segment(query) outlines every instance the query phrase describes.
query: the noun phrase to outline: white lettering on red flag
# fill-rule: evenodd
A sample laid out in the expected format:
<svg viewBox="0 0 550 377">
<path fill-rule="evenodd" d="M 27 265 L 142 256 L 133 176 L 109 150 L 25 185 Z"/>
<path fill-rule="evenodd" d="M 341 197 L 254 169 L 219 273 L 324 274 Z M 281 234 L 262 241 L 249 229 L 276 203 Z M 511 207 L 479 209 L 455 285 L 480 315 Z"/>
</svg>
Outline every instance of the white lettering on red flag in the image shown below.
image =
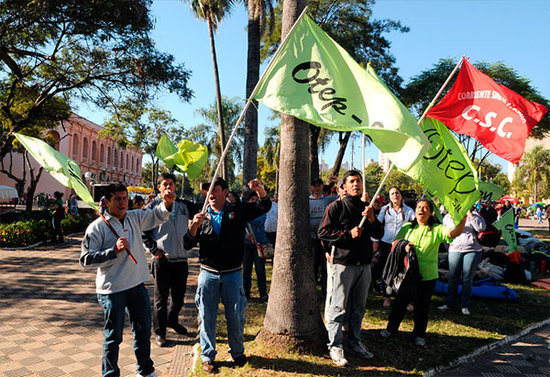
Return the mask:
<svg viewBox="0 0 550 377">
<path fill-rule="evenodd" d="M 478 70 L 465 59 L 455 83 L 451 89 L 443 99 L 427 113 L 427 116 L 437 119 L 456 132 L 473 137 L 482 143 L 488 150 L 505 159 L 517 164 L 523 155 L 525 147 L 525 141 L 533 128 L 542 118 L 548 109 L 542 105 L 528 100 L 511 90 L 497 83 L 488 76 Z"/>
</svg>

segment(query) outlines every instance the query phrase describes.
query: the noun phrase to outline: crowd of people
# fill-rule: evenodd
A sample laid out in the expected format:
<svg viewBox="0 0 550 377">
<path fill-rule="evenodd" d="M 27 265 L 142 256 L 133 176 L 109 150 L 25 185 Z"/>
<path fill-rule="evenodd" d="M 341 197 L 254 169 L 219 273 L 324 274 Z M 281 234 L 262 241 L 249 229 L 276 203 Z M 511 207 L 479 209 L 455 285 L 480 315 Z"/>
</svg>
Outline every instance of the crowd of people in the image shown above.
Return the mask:
<svg viewBox="0 0 550 377">
<path fill-rule="evenodd" d="M 252 271 L 255 270 L 259 302 L 268 302 L 268 293 L 265 268 L 266 260 L 258 248 L 276 241 L 278 207 L 276 193 L 271 200 L 259 180 L 252 180 L 242 194 L 230 191 L 226 180 L 216 178 L 210 196 L 206 199 L 209 183 L 201 186 L 203 200 L 193 201 L 176 198 L 176 178 L 167 172 L 159 177 L 158 196 L 147 201 L 135 196 L 130 211 L 128 193 L 123 185 L 109 185 L 102 206 L 108 224 L 99 218 L 89 226 L 83 239 L 80 263 L 83 267 L 97 269 L 96 288 L 105 319 L 102 376 L 119 376 L 117 363 L 125 311 L 129 314 L 133 330 L 138 376 L 156 376 L 150 354 L 150 339 L 152 326 L 156 345 L 163 347 L 167 344 L 167 327 L 184 336 L 188 331 L 178 320 L 186 289 L 190 251 L 198 245 L 200 269 L 195 301 L 199 314 L 202 369 L 209 374 L 216 371 L 216 330 L 219 300 L 224 306 L 230 355 L 236 367 L 247 363 L 244 346 L 245 309 L 252 296 Z M 374 355 L 362 341 L 361 329 L 370 290 L 384 296 L 383 306 L 390 309 L 386 328 L 379 333 L 382 338 L 396 335 L 407 311 L 413 311 L 412 342 L 421 347 L 425 345 L 431 299 L 438 276 L 438 253 L 442 244 L 449 244 L 449 288 L 445 303 L 439 310 L 459 309 L 464 315 L 470 315 L 470 301 L 473 276 L 481 257 L 481 247 L 476 236 L 512 207 L 509 203 L 497 209 L 488 201 L 479 208 L 473 207 L 457 225 L 448 213 L 441 224 L 436 220 L 433 202 L 421 197 L 416 203 L 406 202 L 400 189 L 392 186 L 387 192 L 388 200 L 378 194 L 370 204 L 369 195 L 364 192 L 361 173 L 352 169 L 340 180 L 330 176 L 327 186 L 318 178 L 311 182 L 310 206 L 312 273 L 322 293 L 329 354 L 336 366 L 347 366 L 347 353 L 369 360 Z M 144 284 L 152 274 L 154 285 L 153 310 Z M 150 266 L 147 262 L 146 251 L 152 255 Z M 462 275 L 462 292 L 457 293 Z M 204 199 L 207 203 L 206 212 L 202 211 Z"/>
</svg>

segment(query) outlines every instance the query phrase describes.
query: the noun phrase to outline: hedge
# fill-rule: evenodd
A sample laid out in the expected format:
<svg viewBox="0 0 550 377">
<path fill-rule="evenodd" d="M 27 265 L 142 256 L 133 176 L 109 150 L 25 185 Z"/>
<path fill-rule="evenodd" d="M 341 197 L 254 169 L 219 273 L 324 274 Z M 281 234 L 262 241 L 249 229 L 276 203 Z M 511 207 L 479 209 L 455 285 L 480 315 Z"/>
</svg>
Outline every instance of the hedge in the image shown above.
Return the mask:
<svg viewBox="0 0 550 377">
<path fill-rule="evenodd" d="M 44 218 L 44 211 L 32 211 L 39 213 L 25 214 L 23 213 L 19 215 L 22 219 L 26 217 L 30 219 L 16 221 L 11 223 L 4 223 L 0 224 L 0 247 L 22 247 L 34 244 L 41 241 L 45 242 L 51 239 L 52 233 L 51 218 Z M 83 212 L 76 217 L 68 216 L 62 220 L 61 225 L 62 231 L 65 235 L 84 231 L 89 224 L 98 216 L 93 213 L 87 212 Z"/>
</svg>

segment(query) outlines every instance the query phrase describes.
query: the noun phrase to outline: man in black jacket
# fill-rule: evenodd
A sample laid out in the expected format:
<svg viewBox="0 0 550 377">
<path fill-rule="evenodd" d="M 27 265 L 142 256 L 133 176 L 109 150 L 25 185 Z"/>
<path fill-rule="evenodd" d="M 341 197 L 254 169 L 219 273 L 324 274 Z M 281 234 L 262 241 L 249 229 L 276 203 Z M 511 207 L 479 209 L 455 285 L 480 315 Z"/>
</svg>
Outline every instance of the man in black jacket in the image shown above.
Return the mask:
<svg viewBox="0 0 550 377">
<path fill-rule="evenodd" d="M 335 364 L 339 366 L 347 366 L 347 361 L 344 356 L 344 343 L 342 325 L 345 316 L 348 323 L 347 327 L 348 341 L 345 349 L 364 359 L 369 359 L 373 357 L 361 340 L 361 325 L 366 307 L 366 303 L 371 277 L 370 264 L 372 257 L 372 244 L 371 237 L 378 240 L 383 234 L 383 226 L 374 215 L 373 208 L 361 199 L 363 191 L 361 174 L 357 171 L 352 170 L 345 173 L 343 182 L 347 195 L 343 198 L 330 204 L 319 227 L 318 234 L 320 239 L 329 243 L 334 251 L 331 270 L 328 277 L 332 279 L 332 288 L 330 304 L 327 314 L 326 325 L 328 331 L 330 356 Z M 368 217 L 363 227 L 358 227 L 363 216 Z"/>
<path fill-rule="evenodd" d="M 271 203 L 265 190 L 257 179 L 250 181 L 247 186 L 258 194 L 260 200 L 253 203 L 230 203 L 226 201 L 228 186 L 225 180 L 218 178 L 215 182 L 209 201 L 208 212 L 196 214 L 184 238 L 184 249 L 190 249 L 199 243 L 199 260 L 201 267 L 198 279 L 196 302 L 201 323 L 200 332 L 201 356 L 204 372 L 215 373 L 215 351 L 217 310 L 220 297 L 223 302 L 227 324 L 229 351 L 236 365 L 243 366 L 247 360 L 244 354 L 244 313 L 246 306 L 241 268 L 244 250 L 245 228 L 247 222 L 269 211 Z"/>
</svg>

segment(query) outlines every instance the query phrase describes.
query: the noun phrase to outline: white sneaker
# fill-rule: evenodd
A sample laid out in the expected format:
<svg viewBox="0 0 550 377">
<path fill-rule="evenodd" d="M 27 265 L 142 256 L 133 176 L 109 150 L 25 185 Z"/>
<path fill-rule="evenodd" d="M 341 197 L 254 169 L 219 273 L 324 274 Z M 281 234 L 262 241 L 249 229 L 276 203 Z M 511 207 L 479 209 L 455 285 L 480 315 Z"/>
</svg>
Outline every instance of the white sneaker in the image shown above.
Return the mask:
<svg viewBox="0 0 550 377">
<path fill-rule="evenodd" d="M 449 307 L 445 304 L 446 305 L 439 306 L 438 309 L 442 311 L 450 310 L 449 309 Z"/>
<path fill-rule="evenodd" d="M 145 375 L 139 374 L 139 373 L 135 376 L 138 377 L 157 377 L 157 375 L 155 371 L 152 372 L 152 373 Z"/>
<path fill-rule="evenodd" d="M 462 308 L 461 310 L 463 315 L 471 315 L 471 314 L 468 308 Z"/>
<path fill-rule="evenodd" d="M 356 343 L 353 343 L 349 346 L 349 350 L 354 354 L 364 359 L 372 359 L 374 356 L 361 341 Z"/>
<path fill-rule="evenodd" d="M 334 347 L 330 347 L 329 351 L 330 355 L 331 358 L 334 364 L 341 367 L 346 366 L 348 363 L 344 356 L 344 351 L 342 348 Z"/>
</svg>

